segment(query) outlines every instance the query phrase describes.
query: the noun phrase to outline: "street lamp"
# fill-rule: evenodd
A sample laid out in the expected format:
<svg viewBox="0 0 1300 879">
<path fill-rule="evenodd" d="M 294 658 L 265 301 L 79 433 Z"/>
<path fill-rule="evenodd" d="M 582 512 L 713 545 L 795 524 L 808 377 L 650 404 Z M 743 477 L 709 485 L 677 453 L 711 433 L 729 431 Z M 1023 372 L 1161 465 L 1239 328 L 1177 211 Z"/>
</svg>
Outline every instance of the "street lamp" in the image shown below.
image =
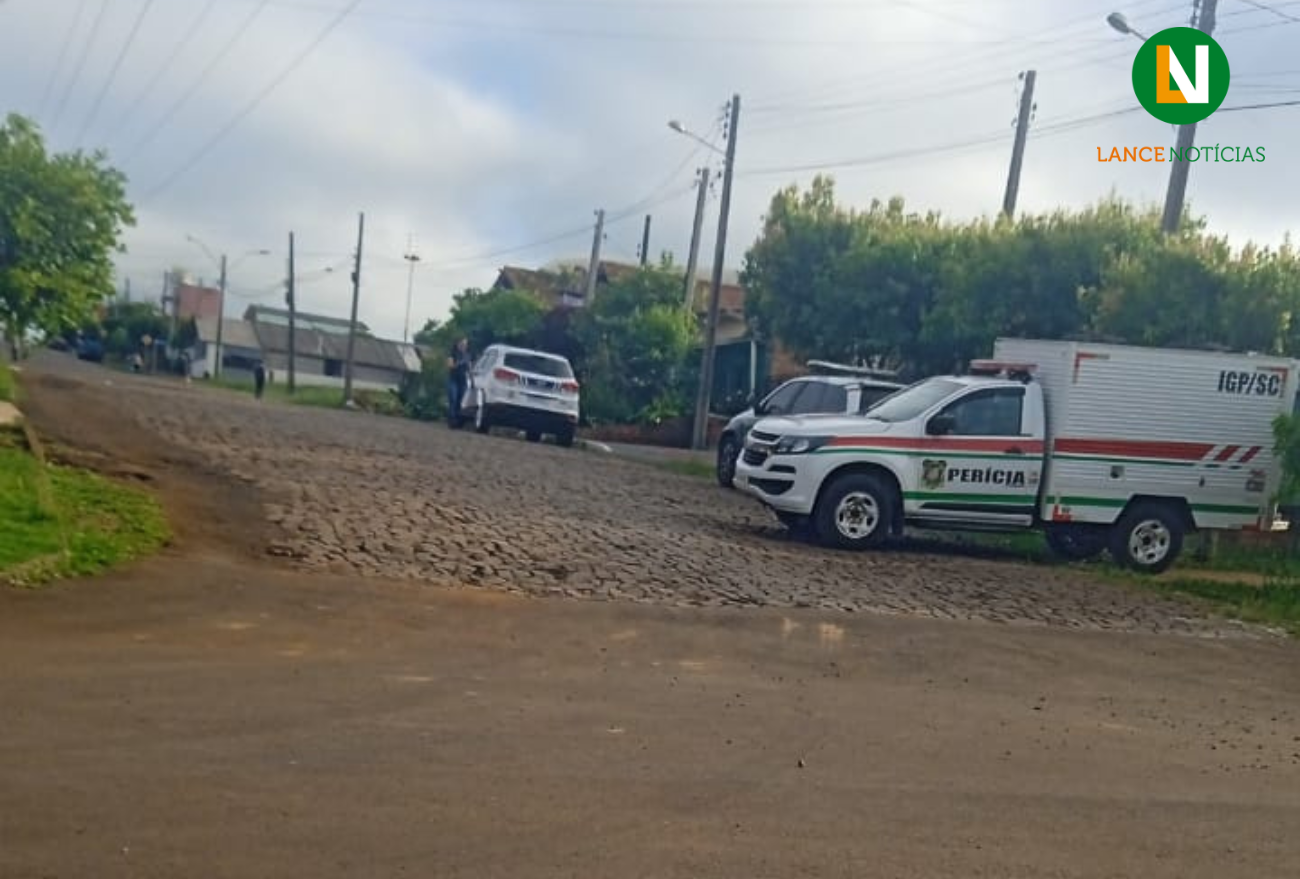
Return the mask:
<svg viewBox="0 0 1300 879">
<path fill-rule="evenodd" d="M 1107 16 L 1107 22 L 1113 29 L 1122 34 L 1128 35 L 1132 35 L 1145 42 L 1147 37 L 1131 27 L 1125 15 L 1120 12 L 1113 12 Z"/>
<path fill-rule="evenodd" d="M 420 259 L 411 246 L 410 240 L 408 240 L 408 249 L 403 258 L 408 262 L 408 282 L 403 339 L 404 344 L 409 342 L 410 332 L 410 320 L 412 300 L 414 273 L 416 266 Z"/>
<path fill-rule="evenodd" d="M 1181 221 L 1191 163 L 1183 158 L 1174 158 L 1172 164 L 1162 219 L 1162 230 L 1168 234 L 1176 234 Z M 1192 25 L 1209 36 L 1216 26 L 1217 0 L 1204 0 Z M 1176 146 L 1177 156 L 1182 157 L 1195 145 L 1196 123 L 1179 125 Z M 1111 28 L 1122 34 L 1130 35 L 1145 42 L 1149 39 L 1131 26 L 1123 13 L 1113 12 L 1105 18 Z"/>
<path fill-rule="evenodd" d="M 726 155 L 725 151 L 690 130 L 679 120 L 673 119 L 667 123 L 669 128 L 676 132 L 694 140 L 712 151 L 721 155 Z"/>
<path fill-rule="evenodd" d="M 224 321 L 224 306 L 227 289 L 227 278 L 229 266 L 226 254 L 222 253 L 219 260 L 203 241 L 192 235 L 187 234 L 185 239 L 195 244 L 219 267 L 219 302 L 216 329 L 215 350 L 215 358 L 213 377 L 217 378 L 221 375 L 222 361 L 222 349 Z M 272 252 L 268 249 L 253 249 L 241 254 L 234 262 L 235 266 L 250 256 L 267 256 Z"/>
<path fill-rule="evenodd" d="M 667 124 L 674 131 L 692 139 L 725 157 L 723 183 L 707 322 L 693 424 L 692 448 L 699 450 L 707 447 L 708 418 L 714 371 L 721 286 L 724 267 L 728 219 L 729 215 L 740 104 L 740 95 L 734 94 L 728 106 L 729 118 L 726 130 L 727 145 L 724 151 L 690 131 L 679 120 L 672 120 Z"/>
</svg>

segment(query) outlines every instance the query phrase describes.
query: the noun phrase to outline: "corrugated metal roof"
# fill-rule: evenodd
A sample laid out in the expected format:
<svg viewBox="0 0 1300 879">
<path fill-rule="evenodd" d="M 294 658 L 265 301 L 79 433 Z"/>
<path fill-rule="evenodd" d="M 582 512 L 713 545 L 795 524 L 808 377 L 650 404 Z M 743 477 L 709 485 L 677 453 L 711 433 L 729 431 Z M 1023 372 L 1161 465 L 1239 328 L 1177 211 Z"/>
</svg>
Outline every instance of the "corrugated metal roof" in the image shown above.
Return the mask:
<svg viewBox="0 0 1300 879">
<path fill-rule="evenodd" d="M 222 331 L 222 346 L 256 349 L 262 348 L 251 324 L 242 320 L 229 318 L 224 320 Z M 195 322 L 199 339 L 206 343 L 215 343 L 217 326 L 215 317 L 209 318 L 199 318 Z"/>
</svg>

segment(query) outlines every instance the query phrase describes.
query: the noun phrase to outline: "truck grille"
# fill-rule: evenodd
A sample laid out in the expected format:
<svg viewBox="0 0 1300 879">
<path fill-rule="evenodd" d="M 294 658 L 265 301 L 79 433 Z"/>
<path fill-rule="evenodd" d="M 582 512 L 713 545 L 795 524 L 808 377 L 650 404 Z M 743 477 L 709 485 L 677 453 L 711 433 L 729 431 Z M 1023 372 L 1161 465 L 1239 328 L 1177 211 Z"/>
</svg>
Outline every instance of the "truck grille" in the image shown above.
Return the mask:
<svg viewBox="0 0 1300 879">
<path fill-rule="evenodd" d="M 779 436 L 758 431 L 750 430 L 743 457 L 746 464 L 755 467 L 762 466 L 770 455 L 778 440 Z"/>
</svg>

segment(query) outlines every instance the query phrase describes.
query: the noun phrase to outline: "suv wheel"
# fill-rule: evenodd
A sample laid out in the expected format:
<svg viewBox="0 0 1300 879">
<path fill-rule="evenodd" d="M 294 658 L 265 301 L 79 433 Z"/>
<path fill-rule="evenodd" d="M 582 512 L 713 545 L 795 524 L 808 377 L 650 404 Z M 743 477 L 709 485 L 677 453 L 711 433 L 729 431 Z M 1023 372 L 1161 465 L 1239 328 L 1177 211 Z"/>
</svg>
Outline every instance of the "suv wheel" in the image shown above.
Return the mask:
<svg viewBox="0 0 1300 879">
<path fill-rule="evenodd" d="M 872 474 L 852 473 L 836 477 L 822 493 L 813 514 L 814 531 L 822 542 L 839 548 L 856 550 L 879 546 L 888 538 L 893 520 L 895 504 L 894 491 L 880 478 Z"/>
<path fill-rule="evenodd" d="M 567 448 L 572 447 L 575 441 L 576 428 L 571 425 L 560 429 L 556 436 L 556 442 L 559 446 Z"/>
<path fill-rule="evenodd" d="M 1181 516 L 1167 504 L 1139 503 L 1123 515 L 1111 533 L 1110 548 L 1112 557 L 1119 566 L 1147 574 L 1158 574 L 1168 569 L 1180 554 L 1185 532 L 1185 527 Z"/>
<path fill-rule="evenodd" d="M 735 436 L 728 434 L 722 437 L 718 446 L 715 472 L 718 483 L 725 488 L 733 488 L 737 461 L 741 450 L 740 445 Z"/>
</svg>

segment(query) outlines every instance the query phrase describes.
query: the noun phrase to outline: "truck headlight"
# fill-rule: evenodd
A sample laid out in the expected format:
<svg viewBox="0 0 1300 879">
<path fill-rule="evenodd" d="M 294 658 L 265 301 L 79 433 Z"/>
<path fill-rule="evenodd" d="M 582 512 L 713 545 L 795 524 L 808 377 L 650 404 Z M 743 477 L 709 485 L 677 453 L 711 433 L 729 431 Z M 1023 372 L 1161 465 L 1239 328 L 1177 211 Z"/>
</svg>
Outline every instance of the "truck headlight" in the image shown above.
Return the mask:
<svg viewBox="0 0 1300 879">
<path fill-rule="evenodd" d="M 788 436 L 778 440 L 773 453 L 779 455 L 790 455 L 805 454 L 817 450 L 830 441 L 831 437 L 815 436 L 810 437 Z"/>
</svg>

